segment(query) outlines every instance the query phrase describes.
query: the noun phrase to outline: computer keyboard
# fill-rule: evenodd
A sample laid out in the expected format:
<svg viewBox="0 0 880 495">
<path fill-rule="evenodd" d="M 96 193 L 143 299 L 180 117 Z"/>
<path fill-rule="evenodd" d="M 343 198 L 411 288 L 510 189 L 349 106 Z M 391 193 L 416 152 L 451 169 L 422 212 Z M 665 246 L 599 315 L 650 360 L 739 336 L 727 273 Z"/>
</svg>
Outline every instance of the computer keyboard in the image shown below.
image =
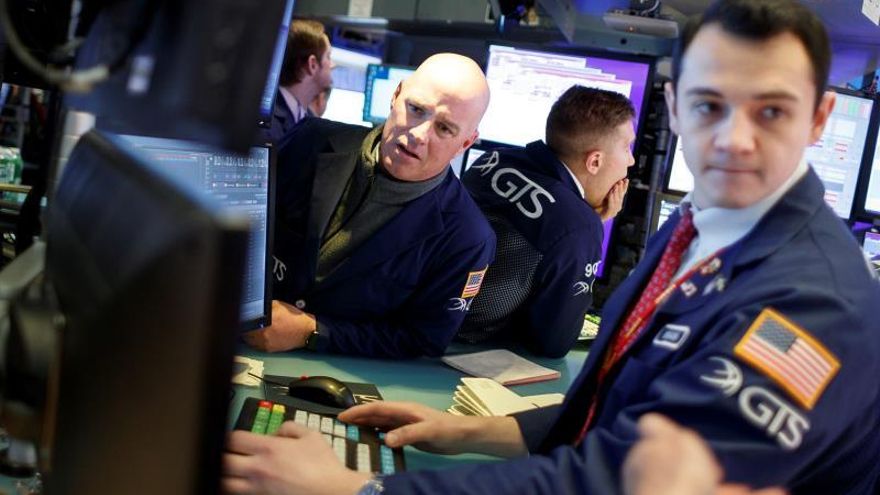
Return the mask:
<svg viewBox="0 0 880 495">
<path fill-rule="evenodd" d="M 247 398 L 239 415 L 235 428 L 260 434 L 274 435 L 283 422 L 290 420 L 321 433 L 325 440 L 332 448 L 341 462 L 351 469 L 362 472 L 391 474 L 405 470 L 403 451 L 399 448 L 391 449 L 384 444 L 384 433 L 371 429 L 343 423 L 330 415 L 315 413 L 270 401 L 253 398 Z"/>
</svg>

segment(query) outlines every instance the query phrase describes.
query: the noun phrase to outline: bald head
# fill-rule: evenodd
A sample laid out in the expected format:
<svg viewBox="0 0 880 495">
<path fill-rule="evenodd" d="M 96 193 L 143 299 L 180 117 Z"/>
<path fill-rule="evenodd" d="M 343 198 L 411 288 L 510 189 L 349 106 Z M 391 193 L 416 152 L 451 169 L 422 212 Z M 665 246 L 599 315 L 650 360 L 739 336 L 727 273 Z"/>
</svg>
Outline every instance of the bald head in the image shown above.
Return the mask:
<svg viewBox="0 0 880 495">
<path fill-rule="evenodd" d="M 432 55 L 418 67 L 414 74 L 400 84 L 394 94 L 390 115 L 384 126 L 380 155 L 382 165 L 394 178 L 406 181 L 417 181 L 429 179 L 444 171 L 450 160 L 473 144 L 478 135 L 477 128 L 489 102 L 489 88 L 481 69 L 474 61 L 464 56 L 448 53 Z"/>
<path fill-rule="evenodd" d="M 476 62 L 469 58 L 461 55 L 450 53 L 442 53 L 433 55 L 425 60 L 405 83 L 421 84 L 429 82 L 471 106 L 476 116 L 475 129 L 485 112 L 489 102 L 489 87 L 482 70 Z"/>
</svg>

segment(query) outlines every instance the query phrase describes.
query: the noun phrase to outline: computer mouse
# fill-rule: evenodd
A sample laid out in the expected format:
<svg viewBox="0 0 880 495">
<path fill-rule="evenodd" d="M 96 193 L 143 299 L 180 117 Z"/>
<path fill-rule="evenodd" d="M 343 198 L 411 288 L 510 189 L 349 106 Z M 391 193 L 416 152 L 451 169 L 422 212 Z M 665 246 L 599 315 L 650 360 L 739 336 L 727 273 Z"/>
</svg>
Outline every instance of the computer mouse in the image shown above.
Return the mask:
<svg viewBox="0 0 880 495">
<path fill-rule="evenodd" d="M 348 408 L 357 404 L 354 397 L 350 389 L 342 382 L 334 378 L 326 376 L 311 376 L 292 381 L 288 386 L 288 395 L 292 397 L 330 407 L 341 408 Z"/>
</svg>

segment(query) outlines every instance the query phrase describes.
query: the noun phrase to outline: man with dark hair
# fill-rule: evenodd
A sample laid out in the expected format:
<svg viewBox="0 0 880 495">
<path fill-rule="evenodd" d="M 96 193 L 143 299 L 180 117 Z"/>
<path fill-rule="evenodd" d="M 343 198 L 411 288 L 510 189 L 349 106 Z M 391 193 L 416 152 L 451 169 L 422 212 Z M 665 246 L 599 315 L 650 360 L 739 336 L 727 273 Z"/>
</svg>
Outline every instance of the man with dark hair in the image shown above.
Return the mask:
<svg viewBox="0 0 880 495">
<path fill-rule="evenodd" d="M 516 338 L 537 354 L 553 357 L 565 356 L 575 342 L 592 299 L 592 287 L 600 264 L 603 239 L 603 223 L 619 212 L 628 184 L 625 173 L 634 162 L 631 150 L 635 136 L 633 128 L 634 108 L 625 96 L 610 91 L 574 86 L 561 95 L 551 108 L 546 125 L 546 144 L 541 141 L 530 143 L 524 149 L 510 148 L 487 151 L 461 179 L 492 226 L 497 238 L 496 258 L 488 271 L 479 296 L 475 298 L 457 338 L 469 342 Z"/>
<path fill-rule="evenodd" d="M 319 94 L 332 86 L 331 71 L 333 67 L 330 42 L 321 23 L 313 20 L 304 20 L 298 19 L 292 21 L 288 34 L 287 44 L 280 74 L 278 92 L 276 96 L 272 123 L 269 133 L 269 139 L 274 143 L 279 143 L 294 125 L 310 114 L 309 106 Z"/>
<path fill-rule="evenodd" d="M 305 347 L 317 351 L 395 358 L 442 355 L 466 315 L 459 309 L 478 294 L 486 267 L 494 257 L 495 239 L 490 227 L 457 178 L 449 170 L 449 161 L 473 143 L 477 136 L 477 126 L 488 104 L 489 90 L 480 67 L 469 58 L 448 53 L 431 56 L 394 91 L 388 121 L 374 129 L 309 118 L 294 129 L 279 152 L 274 253 L 276 259 L 272 326 L 246 334 L 245 341 L 261 350 L 275 352 Z"/>
<path fill-rule="evenodd" d="M 323 476 L 340 480 L 335 493 L 355 493 L 360 482 L 366 488 L 382 484 L 386 494 L 509 494 L 619 493 L 622 460 L 640 436 L 635 426 L 643 414 L 656 411 L 704 437 L 729 481 L 757 486 L 779 485 L 793 494 L 865 495 L 876 493 L 880 471 L 880 333 L 875 314 L 880 301 L 880 284 L 867 266 L 851 233 L 824 201 L 823 183 L 803 158 L 805 148 L 820 137 L 834 104 L 834 94 L 826 91 L 822 66 L 830 58 L 830 45 L 822 24 L 811 11 L 795 0 L 723 0 L 711 5 L 677 54 L 677 79 L 665 87 L 671 128 L 681 136 L 685 159 L 695 178 L 695 189 L 650 242 L 643 260 L 605 305 L 599 336 L 561 408 L 530 411 L 511 418 L 460 418 L 411 404 L 377 403 L 350 409 L 338 417 L 342 421 L 387 427 L 386 443 L 393 448 L 408 443 L 443 452 L 473 451 L 520 458 L 503 463 L 463 467 L 448 471 L 407 473 L 371 480 L 336 466 L 318 466 L 314 451 L 286 458 L 288 477 L 320 470 Z M 293 424 L 286 431 L 289 450 L 320 444 L 320 436 Z M 253 437 L 235 432 L 232 439 L 248 443 Z M 317 487 L 305 485 L 301 492 L 321 493 Z"/>
</svg>

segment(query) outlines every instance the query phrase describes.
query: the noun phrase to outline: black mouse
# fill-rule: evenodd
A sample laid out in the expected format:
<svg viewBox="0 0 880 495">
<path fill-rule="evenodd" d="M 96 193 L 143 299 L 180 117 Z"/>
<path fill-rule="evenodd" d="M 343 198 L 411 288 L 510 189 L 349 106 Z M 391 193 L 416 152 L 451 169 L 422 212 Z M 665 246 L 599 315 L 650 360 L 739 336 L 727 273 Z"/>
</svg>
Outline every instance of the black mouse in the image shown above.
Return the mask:
<svg viewBox="0 0 880 495">
<path fill-rule="evenodd" d="M 356 403 L 354 396 L 350 389 L 342 382 L 334 378 L 326 376 L 312 376 L 290 382 L 288 389 L 288 394 L 292 397 L 300 399 L 330 407 L 341 408 L 348 408 L 357 404 Z"/>
</svg>

